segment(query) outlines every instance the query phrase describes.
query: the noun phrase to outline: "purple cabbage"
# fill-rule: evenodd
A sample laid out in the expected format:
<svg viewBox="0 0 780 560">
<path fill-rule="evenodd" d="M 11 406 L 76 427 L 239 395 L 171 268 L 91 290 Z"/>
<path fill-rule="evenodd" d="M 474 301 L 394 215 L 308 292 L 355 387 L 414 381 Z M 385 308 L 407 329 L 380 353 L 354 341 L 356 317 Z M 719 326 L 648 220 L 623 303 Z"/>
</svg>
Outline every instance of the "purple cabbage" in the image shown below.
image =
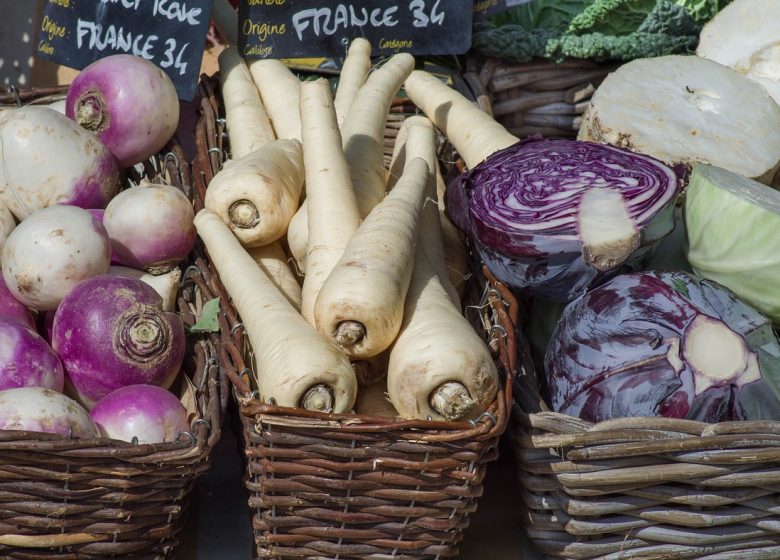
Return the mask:
<svg viewBox="0 0 780 560">
<path fill-rule="evenodd" d="M 482 163 L 456 179 L 446 191 L 446 210 L 458 227 L 471 237 L 482 260 L 499 280 L 511 287 L 525 290 L 529 294 L 561 302 L 570 301 L 601 280 L 618 273 L 639 269 L 650 259 L 658 242 L 674 229 L 674 206 L 681 183 L 681 172 L 653 158 L 611 146 L 565 139 L 545 139 L 535 136 L 495 153 Z"/>
<path fill-rule="evenodd" d="M 639 416 L 661 416 L 709 421 L 780 419 L 780 343 L 769 320 L 725 287 L 684 272 L 655 272 L 623 274 L 590 291 L 566 306 L 545 353 L 545 369 L 553 410 L 594 422 L 620 417 Z"/>
</svg>

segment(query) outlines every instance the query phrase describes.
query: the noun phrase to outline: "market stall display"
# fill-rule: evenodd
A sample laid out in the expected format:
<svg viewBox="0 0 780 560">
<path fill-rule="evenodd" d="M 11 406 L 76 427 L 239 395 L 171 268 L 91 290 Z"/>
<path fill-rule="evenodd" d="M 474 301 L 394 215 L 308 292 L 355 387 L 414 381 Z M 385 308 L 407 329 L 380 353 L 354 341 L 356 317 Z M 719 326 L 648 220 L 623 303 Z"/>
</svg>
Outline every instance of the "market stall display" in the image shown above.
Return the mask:
<svg viewBox="0 0 780 560">
<path fill-rule="evenodd" d="M 187 156 L 175 138 L 169 139 L 162 150 L 136 166 L 123 170 L 121 184 L 115 163 L 109 176 L 118 178 L 109 196 L 72 196 L 67 189 L 83 195 L 92 180 L 50 168 L 65 157 L 67 169 L 90 167 L 91 163 L 62 153 L 81 144 L 57 142 L 44 159 L 31 163 L 36 152 L 21 150 L 3 161 L 64 181 L 64 194 L 50 200 L 34 197 L 41 209 L 21 204 L 4 248 L 3 324 L 14 330 L 19 352 L 30 352 L 34 346 L 49 349 L 23 360 L 42 366 L 39 387 L 25 386 L 33 377 L 13 375 L 16 387 L 0 392 L 1 423 L 0 444 L 3 518 L 0 522 L 0 556 L 45 559 L 125 557 L 172 558 L 198 477 L 209 468 L 211 451 L 220 437 L 221 423 L 229 395 L 226 378 L 221 375 L 217 356 L 221 334 L 218 327 L 204 327 L 204 310 L 214 297 L 209 270 L 200 246 L 194 246 L 194 229 L 172 252 L 161 244 L 159 253 L 131 262 L 140 269 L 111 266 L 111 239 L 121 240 L 128 222 L 104 221 L 103 209 L 109 202 L 166 191 L 192 220 L 193 181 Z M 38 91 L 20 91 L 0 96 L 1 128 L 21 115 L 39 114 L 47 122 L 60 122 L 68 138 L 85 137 L 101 146 L 96 136 L 51 109 L 47 105 L 65 97 L 67 87 Z M 102 383 L 126 374 L 123 357 L 131 356 L 141 365 L 131 376 L 139 385 L 106 391 Z M 5 167 L 3 202 L 21 187 L 19 172 Z M 155 365 L 159 353 L 174 352 L 158 379 L 146 378 L 147 365 Z M 146 200 L 146 233 L 160 234 Z M 109 301 L 99 296 L 110 285 L 120 285 Z M 74 380 L 90 374 L 86 365 L 90 363 L 92 379 L 86 385 Z M 42 379 L 63 373 L 64 384 Z M 25 295 L 34 312 L 16 298 Z M 131 420 L 150 417 L 152 426 Z M 54 367 L 47 367 L 46 355 L 56 360 Z M 104 177 L 94 185 L 112 185 Z M 140 267 L 165 274 L 156 277 Z M 34 265 L 45 265 L 30 277 Z M 4 137 L 4 145 L 11 147 L 11 137 Z"/>
</svg>

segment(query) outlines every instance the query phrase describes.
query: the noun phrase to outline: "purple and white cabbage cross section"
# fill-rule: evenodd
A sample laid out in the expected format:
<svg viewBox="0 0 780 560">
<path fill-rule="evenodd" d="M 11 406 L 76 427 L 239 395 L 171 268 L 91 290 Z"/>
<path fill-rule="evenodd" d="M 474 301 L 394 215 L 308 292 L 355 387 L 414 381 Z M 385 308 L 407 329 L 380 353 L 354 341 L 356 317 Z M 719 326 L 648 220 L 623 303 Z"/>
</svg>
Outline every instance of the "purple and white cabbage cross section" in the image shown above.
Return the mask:
<svg viewBox="0 0 780 560">
<path fill-rule="evenodd" d="M 611 146 L 571 140 L 533 137 L 498 152 L 451 184 L 446 193 L 447 211 L 458 226 L 470 235 L 480 256 L 498 279 L 511 287 L 557 301 L 570 301 L 598 281 L 617 272 L 636 269 L 651 257 L 656 244 L 674 228 L 673 210 L 681 182 L 678 171 L 653 158 Z"/>
</svg>

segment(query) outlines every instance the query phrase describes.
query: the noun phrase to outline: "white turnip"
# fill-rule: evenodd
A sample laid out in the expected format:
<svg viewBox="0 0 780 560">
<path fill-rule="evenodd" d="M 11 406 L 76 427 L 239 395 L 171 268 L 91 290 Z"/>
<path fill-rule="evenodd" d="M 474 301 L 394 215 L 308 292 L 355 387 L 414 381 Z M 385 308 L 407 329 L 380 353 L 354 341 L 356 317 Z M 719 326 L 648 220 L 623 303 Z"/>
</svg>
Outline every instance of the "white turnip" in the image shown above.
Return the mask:
<svg viewBox="0 0 780 560">
<path fill-rule="evenodd" d="M 2 254 L 2 272 L 5 283 L 16 298 L 27 306 L 40 311 L 56 309 L 61 300 L 73 287 L 86 278 L 105 273 L 110 265 L 111 248 L 108 234 L 102 224 L 86 210 L 73 206 L 56 205 L 46 208 L 31 215 L 16 227 L 6 241 Z"/>
<path fill-rule="evenodd" d="M 104 144 L 90 132 L 80 127 L 69 118 L 49 108 L 38 106 L 28 106 L 0 113 L 0 198 L 17 219 L 22 220 L 37 210 L 56 204 L 66 204 L 87 208 L 103 208 L 119 190 L 119 172 L 115 158 Z"/>
<path fill-rule="evenodd" d="M 167 273 L 186 257 L 194 246 L 196 235 L 194 224 L 194 212 L 191 202 L 182 191 L 171 185 L 144 183 L 140 186 L 127 189 L 118 194 L 107 206 L 103 218 L 103 224 L 110 238 L 113 258 L 117 263 L 133 268 L 145 270 L 155 274 Z"/>
<path fill-rule="evenodd" d="M 96 438 L 100 436 L 99 430 L 85 409 L 78 403 L 61 393 L 50 389 L 35 387 L 22 387 L 0 391 L 0 429 L 50 433 L 71 437 L 85 439 Z"/>
</svg>

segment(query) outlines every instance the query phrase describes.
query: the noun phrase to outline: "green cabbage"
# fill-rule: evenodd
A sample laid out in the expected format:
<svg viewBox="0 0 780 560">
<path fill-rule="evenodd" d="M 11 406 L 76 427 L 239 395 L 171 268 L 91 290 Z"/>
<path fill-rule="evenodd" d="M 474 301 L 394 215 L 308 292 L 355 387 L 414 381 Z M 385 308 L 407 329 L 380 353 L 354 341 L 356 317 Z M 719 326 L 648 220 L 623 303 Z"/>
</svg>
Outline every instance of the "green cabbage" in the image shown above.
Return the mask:
<svg viewBox="0 0 780 560">
<path fill-rule="evenodd" d="M 694 271 L 699 275 L 719 283 L 729 288 L 776 323 L 780 323 L 780 192 L 738 174 L 714 166 L 699 164 L 693 168 L 685 201 L 685 222 L 689 244 L 687 257 Z"/>
</svg>

